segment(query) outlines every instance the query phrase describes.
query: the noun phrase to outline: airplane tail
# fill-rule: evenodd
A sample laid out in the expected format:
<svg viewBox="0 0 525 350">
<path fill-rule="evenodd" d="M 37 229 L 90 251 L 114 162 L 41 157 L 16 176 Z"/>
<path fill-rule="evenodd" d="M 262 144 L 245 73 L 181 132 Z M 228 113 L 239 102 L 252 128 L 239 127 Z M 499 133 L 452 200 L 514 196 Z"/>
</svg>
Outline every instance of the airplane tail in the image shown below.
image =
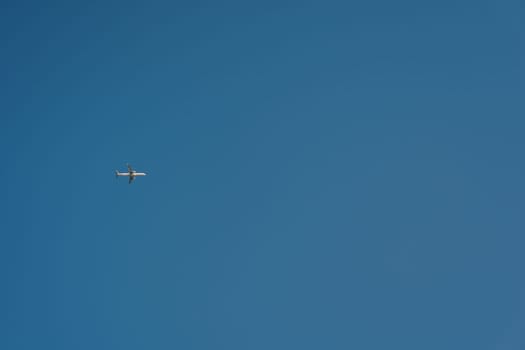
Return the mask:
<svg viewBox="0 0 525 350">
<path fill-rule="evenodd" d="M 119 173 L 118 170 L 115 170 L 115 175 L 118 180 Z"/>
</svg>

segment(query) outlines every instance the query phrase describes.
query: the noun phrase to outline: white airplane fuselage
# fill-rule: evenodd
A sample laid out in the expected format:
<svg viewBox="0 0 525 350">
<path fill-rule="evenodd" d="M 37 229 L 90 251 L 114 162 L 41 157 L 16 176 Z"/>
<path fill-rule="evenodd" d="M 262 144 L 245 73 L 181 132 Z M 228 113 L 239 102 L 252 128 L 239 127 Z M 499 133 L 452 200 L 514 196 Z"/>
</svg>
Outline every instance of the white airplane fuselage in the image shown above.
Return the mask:
<svg viewBox="0 0 525 350">
<path fill-rule="evenodd" d="M 146 176 L 146 173 L 140 172 L 116 172 L 116 175 L 119 176 L 133 177 L 140 176 Z"/>
</svg>

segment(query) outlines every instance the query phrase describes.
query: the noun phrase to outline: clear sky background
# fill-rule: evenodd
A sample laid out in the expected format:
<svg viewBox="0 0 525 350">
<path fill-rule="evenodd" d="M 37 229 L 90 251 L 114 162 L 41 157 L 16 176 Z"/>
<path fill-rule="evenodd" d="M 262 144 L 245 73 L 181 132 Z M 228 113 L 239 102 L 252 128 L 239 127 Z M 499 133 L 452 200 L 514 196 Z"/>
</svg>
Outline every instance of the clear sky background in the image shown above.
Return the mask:
<svg viewBox="0 0 525 350">
<path fill-rule="evenodd" d="M 525 188 L 523 84 L 523 7 L 516 1 L 281 1 L 194 1 L 4 2 L 0 5 L 1 123 L 2 184 L 0 232 L 0 349 L 472 349 L 516 350 L 525 348 Z M 126 179 L 115 180 L 114 169 L 124 170 L 127 162 L 149 175 L 128 185 Z"/>
</svg>

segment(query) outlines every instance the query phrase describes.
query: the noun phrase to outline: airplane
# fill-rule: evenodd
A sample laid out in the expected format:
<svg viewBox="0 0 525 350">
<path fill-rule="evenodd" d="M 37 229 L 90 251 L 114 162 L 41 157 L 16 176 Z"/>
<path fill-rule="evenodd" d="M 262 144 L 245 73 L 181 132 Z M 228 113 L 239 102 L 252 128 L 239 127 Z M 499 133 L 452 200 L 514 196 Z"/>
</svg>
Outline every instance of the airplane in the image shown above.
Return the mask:
<svg viewBox="0 0 525 350">
<path fill-rule="evenodd" d="M 122 172 L 122 173 L 117 170 L 115 170 L 115 174 L 117 179 L 120 176 L 125 176 L 129 177 L 129 181 L 128 184 L 132 184 L 130 183 L 138 176 L 146 176 L 146 173 L 140 172 L 138 172 L 132 169 L 132 167 L 128 164 L 127 163 L 128 172 Z"/>
</svg>

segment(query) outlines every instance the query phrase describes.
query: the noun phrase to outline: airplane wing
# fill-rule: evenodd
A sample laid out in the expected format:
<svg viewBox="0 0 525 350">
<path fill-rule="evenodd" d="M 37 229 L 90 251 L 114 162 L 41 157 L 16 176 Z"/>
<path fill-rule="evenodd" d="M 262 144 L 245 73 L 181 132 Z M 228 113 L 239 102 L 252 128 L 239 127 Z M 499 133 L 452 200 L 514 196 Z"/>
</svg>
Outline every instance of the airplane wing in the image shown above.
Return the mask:
<svg viewBox="0 0 525 350">
<path fill-rule="evenodd" d="M 130 176 L 129 179 L 129 180 L 128 184 L 132 184 L 131 183 L 134 179 L 135 177 L 134 176 Z"/>
<path fill-rule="evenodd" d="M 130 174 L 133 170 L 130 164 L 127 164 L 128 170 L 130 172 Z"/>
</svg>

